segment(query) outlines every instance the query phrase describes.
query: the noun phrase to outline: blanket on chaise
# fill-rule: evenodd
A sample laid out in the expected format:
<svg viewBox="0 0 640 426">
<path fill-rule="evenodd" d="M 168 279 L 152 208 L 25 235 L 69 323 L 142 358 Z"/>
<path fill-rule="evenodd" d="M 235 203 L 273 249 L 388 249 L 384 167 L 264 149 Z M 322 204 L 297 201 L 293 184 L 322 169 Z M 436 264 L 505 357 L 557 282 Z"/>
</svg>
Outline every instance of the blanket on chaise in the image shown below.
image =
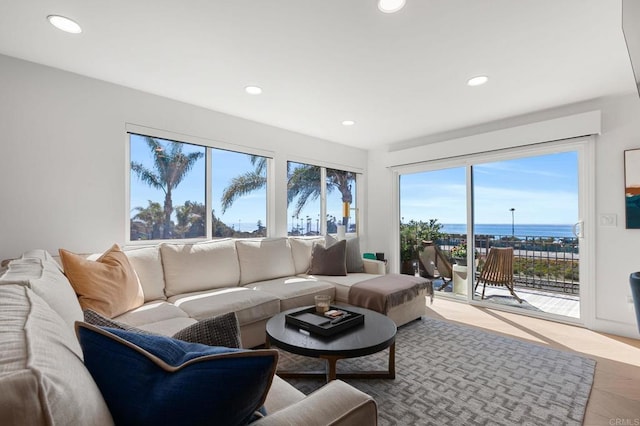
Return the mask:
<svg viewBox="0 0 640 426">
<path fill-rule="evenodd" d="M 417 297 L 420 292 L 428 287 L 431 282 L 429 279 L 407 275 L 395 274 L 388 274 L 383 276 L 363 281 L 352 286 L 349 293 L 349 304 L 373 310 L 386 315 L 392 307 L 400 305 Z"/>
</svg>

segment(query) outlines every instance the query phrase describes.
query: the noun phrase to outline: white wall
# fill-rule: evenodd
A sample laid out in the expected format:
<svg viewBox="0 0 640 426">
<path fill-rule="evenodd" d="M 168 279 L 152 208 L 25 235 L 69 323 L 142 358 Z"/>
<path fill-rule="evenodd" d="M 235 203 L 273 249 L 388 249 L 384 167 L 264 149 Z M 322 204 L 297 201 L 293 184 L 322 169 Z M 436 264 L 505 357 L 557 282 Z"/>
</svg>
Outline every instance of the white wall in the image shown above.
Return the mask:
<svg viewBox="0 0 640 426">
<path fill-rule="evenodd" d="M 129 123 L 218 141 L 274 151 L 276 186 L 275 211 L 286 211 L 286 162 L 289 158 L 365 170 L 368 155 L 365 151 L 321 140 L 70 73 L 0 55 L 0 259 L 12 258 L 29 249 L 42 248 L 54 253 L 61 247 L 80 252 L 94 252 L 104 250 L 114 243 L 124 244 L 126 219 L 125 204 L 126 153 L 127 145 L 125 124 Z M 275 235 L 286 235 L 286 213 L 277 218 Z"/>
<path fill-rule="evenodd" d="M 398 225 L 393 222 L 395 207 L 393 174 L 388 166 L 418 162 L 505 148 L 504 140 L 490 138 L 492 132 L 497 135 L 513 135 L 513 146 L 526 143 L 537 123 L 595 110 L 602 112 L 601 135 L 596 136 L 595 149 L 595 187 L 595 210 L 590 217 L 597 218 L 599 214 L 612 213 L 617 215 L 617 227 L 603 227 L 596 224 L 594 267 L 592 312 L 585 322 L 589 327 L 597 330 L 634 337 L 639 337 L 632 305 L 626 301 L 630 295 L 629 274 L 640 269 L 640 230 L 625 230 L 623 150 L 627 149 L 640 148 L 640 98 L 635 94 L 631 95 L 595 100 L 468 129 L 464 129 L 442 135 L 428 136 L 403 143 L 404 149 L 392 152 L 370 151 L 368 172 L 369 198 L 366 223 L 368 250 L 386 252 L 388 257 L 394 257 L 395 237 L 388 230 Z M 516 126 L 522 134 L 514 132 Z M 529 143 L 541 141 L 530 139 Z"/>
</svg>

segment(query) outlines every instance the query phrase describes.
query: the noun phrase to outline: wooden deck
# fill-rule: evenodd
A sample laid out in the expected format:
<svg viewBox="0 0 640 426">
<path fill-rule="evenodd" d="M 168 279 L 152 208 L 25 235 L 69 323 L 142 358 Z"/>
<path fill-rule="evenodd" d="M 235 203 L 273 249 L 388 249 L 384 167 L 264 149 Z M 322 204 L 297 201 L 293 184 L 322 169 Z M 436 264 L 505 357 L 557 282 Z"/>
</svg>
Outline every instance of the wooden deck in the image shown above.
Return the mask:
<svg viewBox="0 0 640 426">
<path fill-rule="evenodd" d="M 579 296 L 559 293 L 547 292 L 535 289 L 520 287 L 515 288 L 516 294 L 524 301 L 521 305 L 510 294 L 508 290 L 503 287 L 486 286 L 485 301 L 490 305 L 501 305 L 536 312 L 558 315 L 576 319 L 580 319 L 580 303 Z M 435 291 L 436 295 L 441 294 L 457 298 L 466 298 L 466 296 L 457 295 L 452 293 L 452 285 L 450 284 L 441 291 Z M 476 292 L 476 299 L 480 300 L 482 289 L 480 285 Z M 442 282 L 434 282 L 434 288 L 439 288 Z"/>
</svg>

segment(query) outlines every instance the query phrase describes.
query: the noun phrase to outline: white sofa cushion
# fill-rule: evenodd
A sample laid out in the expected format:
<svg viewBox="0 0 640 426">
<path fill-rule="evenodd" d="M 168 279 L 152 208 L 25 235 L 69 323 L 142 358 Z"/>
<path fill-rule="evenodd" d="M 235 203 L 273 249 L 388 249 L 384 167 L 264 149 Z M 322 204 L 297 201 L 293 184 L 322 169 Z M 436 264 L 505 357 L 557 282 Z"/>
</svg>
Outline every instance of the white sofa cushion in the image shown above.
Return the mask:
<svg viewBox="0 0 640 426">
<path fill-rule="evenodd" d="M 235 241 L 229 239 L 190 244 L 176 244 L 162 243 L 160 247 L 164 272 L 166 297 L 170 297 L 181 294 L 218 288 L 237 286 L 240 279 L 240 270 L 236 248 Z"/>
<path fill-rule="evenodd" d="M 50 261 L 61 271 L 63 270 L 60 264 L 56 260 L 48 251 L 41 249 L 33 249 L 25 252 L 21 255 L 21 259 L 28 258 L 38 258 L 44 261 Z"/>
<path fill-rule="evenodd" d="M 325 245 L 325 238 L 321 236 L 322 237 L 291 237 L 289 238 L 296 274 L 303 274 L 307 273 L 309 269 L 313 245 L 317 243 L 318 244 Z"/>
<path fill-rule="evenodd" d="M 10 262 L 6 271 L 0 278 L 0 284 L 16 284 L 28 287 L 45 300 L 50 306 L 66 323 L 70 330 L 73 329 L 75 321 L 83 321 L 83 315 L 76 295 L 69 282 L 62 272 L 59 266 L 47 252 L 33 250 L 26 253 L 20 258 Z"/>
<path fill-rule="evenodd" d="M 164 291 L 165 286 L 164 275 L 159 245 L 144 248 L 134 247 L 125 249 L 124 251 L 128 258 L 137 275 L 144 292 L 144 301 L 147 302 L 157 300 L 167 300 Z"/>
<path fill-rule="evenodd" d="M 287 238 L 278 238 L 274 239 L 246 240 L 236 240 L 236 245 L 240 267 L 240 285 L 251 283 L 264 280 L 295 275 L 295 270 L 289 242 Z"/>
<path fill-rule="evenodd" d="M 177 332 L 197 322 L 197 320 L 191 318 L 182 310 L 174 305 L 164 301 L 149 302 L 140 307 L 114 318 L 115 321 L 122 322 L 127 324 L 150 332 L 168 336 L 171 336 Z"/>
<path fill-rule="evenodd" d="M 332 300 L 335 298 L 335 290 L 334 285 L 328 282 L 300 277 L 284 277 L 275 279 L 253 283 L 244 286 L 253 290 L 259 290 L 274 295 L 280 299 L 280 310 L 282 311 L 298 307 L 314 305 L 314 295 L 326 295 L 331 296 Z"/>
<path fill-rule="evenodd" d="M 197 320 L 190 318 L 171 318 L 165 320 L 141 325 L 135 328 L 152 333 L 171 337 L 184 329 L 197 323 Z"/>
<path fill-rule="evenodd" d="M 63 319 L 53 311 L 45 301 L 27 287 L 18 285 L 0 285 L 0 296 L 3 314 L 0 318 L 0 400 L 0 418 L 3 424 L 48 425 L 112 425 L 113 420 L 98 388 L 73 347 L 78 346 L 76 337 Z"/>
<path fill-rule="evenodd" d="M 178 307 L 188 313 L 190 317 L 200 320 L 229 312 L 235 312 L 241 326 L 270 318 L 280 312 L 280 302 L 277 297 L 260 291 L 251 290 L 244 287 L 232 287 L 228 288 L 178 295 L 169 298 L 169 302 L 173 303 Z"/>
<path fill-rule="evenodd" d="M 182 310 L 176 306 L 165 301 L 154 301 L 147 303 L 140 307 L 123 314 L 112 319 L 119 322 L 147 331 L 167 336 L 172 336 L 179 331 L 198 322 L 191 318 Z"/>
<path fill-rule="evenodd" d="M 266 399 L 264 406 L 268 414 L 273 413 L 305 399 L 305 394 L 300 391 L 278 376 L 274 375 L 272 384 Z"/>
<path fill-rule="evenodd" d="M 122 322 L 137 327 L 147 324 L 166 320 L 174 318 L 189 318 L 189 315 L 178 307 L 165 301 L 155 301 L 146 303 L 140 307 L 113 318 L 113 320 Z"/>
</svg>

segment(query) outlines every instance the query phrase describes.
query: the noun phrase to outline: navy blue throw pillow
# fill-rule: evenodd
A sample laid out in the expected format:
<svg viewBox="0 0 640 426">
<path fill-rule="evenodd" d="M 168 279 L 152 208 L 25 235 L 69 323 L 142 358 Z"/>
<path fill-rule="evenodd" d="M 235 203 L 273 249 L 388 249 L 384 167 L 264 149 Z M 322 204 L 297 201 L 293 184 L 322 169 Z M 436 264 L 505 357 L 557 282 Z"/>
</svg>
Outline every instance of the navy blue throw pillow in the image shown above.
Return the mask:
<svg viewBox="0 0 640 426">
<path fill-rule="evenodd" d="M 169 424 L 192 425 L 247 425 L 252 419 L 254 412 L 262 406 L 272 382 L 278 359 L 277 350 L 244 350 L 190 343 L 163 336 L 147 335 L 123 330 L 96 327 L 85 323 L 76 322 L 76 332 L 83 350 L 85 364 L 99 388 L 117 425 L 146 425 Z"/>
</svg>

